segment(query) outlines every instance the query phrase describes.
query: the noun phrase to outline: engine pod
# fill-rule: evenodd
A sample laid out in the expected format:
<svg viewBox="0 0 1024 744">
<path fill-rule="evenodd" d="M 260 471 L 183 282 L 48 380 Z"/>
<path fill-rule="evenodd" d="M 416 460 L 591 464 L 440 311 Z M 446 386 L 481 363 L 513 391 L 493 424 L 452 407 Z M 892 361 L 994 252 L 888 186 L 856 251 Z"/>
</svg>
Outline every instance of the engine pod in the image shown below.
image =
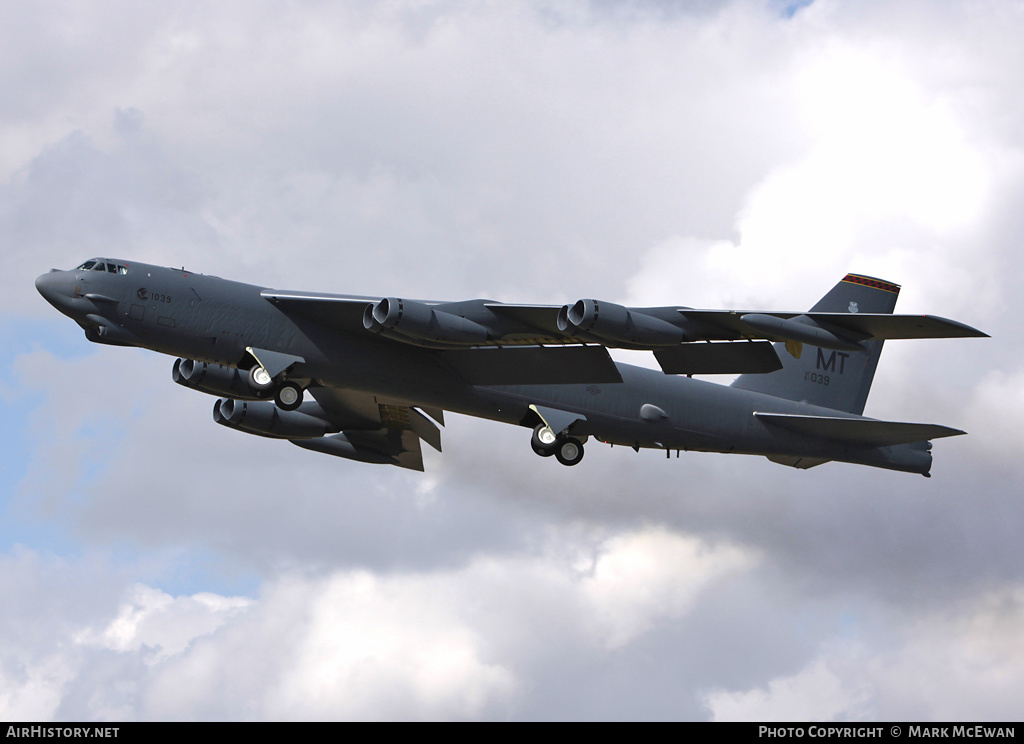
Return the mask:
<svg viewBox="0 0 1024 744">
<path fill-rule="evenodd" d="M 612 303 L 591 299 L 582 299 L 571 305 L 563 306 L 557 316 L 557 326 L 562 332 L 590 337 L 602 343 L 620 346 L 636 346 L 642 348 L 677 345 L 685 339 L 682 328 L 664 320 Z"/>
<path fill-rule="evenodd" d="M 415 340 L 463 345 L 479 344 L 487 341 L 491 334 L 487 327 L 466 318 L 434 308 L 424 303 L 396 298 L 385 298 L 376 303 L 369 304 L 364 311 L 363 324 L 365 329 L 377 333 L 390 331 Z"/>
</svg>

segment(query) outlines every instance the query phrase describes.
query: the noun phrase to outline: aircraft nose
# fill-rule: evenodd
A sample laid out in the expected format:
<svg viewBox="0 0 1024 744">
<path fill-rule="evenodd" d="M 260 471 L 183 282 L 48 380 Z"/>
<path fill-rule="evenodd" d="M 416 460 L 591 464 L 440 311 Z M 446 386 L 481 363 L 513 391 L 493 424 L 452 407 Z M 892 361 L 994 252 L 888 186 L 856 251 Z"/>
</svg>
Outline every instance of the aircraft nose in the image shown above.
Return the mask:
<svg viewBox="0 0 1024 744">
<path fill-rule="evenodd" d="M 68 306 L 72 298 L 69 284 L 67 280 L 66 273 L 56 269 L 52 269 L 48 273 L 40 275 L 35 281 L 35 286 L 38 292 L 52 305 L 60 309 Z"/>
</svg>

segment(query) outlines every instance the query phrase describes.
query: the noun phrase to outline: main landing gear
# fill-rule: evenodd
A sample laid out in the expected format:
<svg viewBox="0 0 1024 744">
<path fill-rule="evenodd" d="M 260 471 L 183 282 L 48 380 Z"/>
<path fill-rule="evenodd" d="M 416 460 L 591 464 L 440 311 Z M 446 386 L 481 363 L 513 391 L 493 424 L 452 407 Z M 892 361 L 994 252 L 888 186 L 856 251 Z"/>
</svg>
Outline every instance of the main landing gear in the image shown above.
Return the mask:
<svg viewBox="0 0 1024 744">
<path fill-rule="evenodd" d="M 583 444 L 580 440 L 570 436 L 558 435 L 548 426 L 542 423 L 535 427 L 531 439 L 531 446 L 534 452 L 543 457 L 555 456 L 560 463 L 567 466 L 572 466 L 578 464 L 584 456 L 584 449 Z"/>
<path fill-rule="evenodd" d="M 288 411 L 297 409 L 303 401 L 303 387 L 291 380 L 277 381 L 261 365 L 257 364 L 252 367 L 249 372 L 249 385 L 256 392 L 260 394 L 272 395 L 277 406 L 283 410 Z"/>
</svg>

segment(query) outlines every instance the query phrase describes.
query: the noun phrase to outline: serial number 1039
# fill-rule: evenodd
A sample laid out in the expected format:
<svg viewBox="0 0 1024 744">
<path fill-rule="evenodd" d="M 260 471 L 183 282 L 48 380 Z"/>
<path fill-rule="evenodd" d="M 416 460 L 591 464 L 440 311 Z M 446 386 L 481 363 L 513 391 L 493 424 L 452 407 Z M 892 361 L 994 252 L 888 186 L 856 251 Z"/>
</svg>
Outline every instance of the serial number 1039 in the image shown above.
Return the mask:
<svg viewBox="0 0 1024 744">
<path fill-rule="evenodd" d="M 806 371 L 804 380 L 810 382 L 828 386 L 830 382 L 830 376 L 821 374 L 814 372 Z"/>
</svg>

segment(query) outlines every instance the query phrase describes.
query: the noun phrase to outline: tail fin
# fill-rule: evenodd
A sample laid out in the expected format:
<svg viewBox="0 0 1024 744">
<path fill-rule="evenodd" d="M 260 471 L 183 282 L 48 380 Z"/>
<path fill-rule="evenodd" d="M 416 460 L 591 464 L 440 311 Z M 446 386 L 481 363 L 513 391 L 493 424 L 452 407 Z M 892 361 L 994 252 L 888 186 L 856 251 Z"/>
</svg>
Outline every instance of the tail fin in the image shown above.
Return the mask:
<svg viewBox="0 0 1024 744">
<path fill-rule="evenodd" d="M 883 344 L 882 340 L 864 341 L 865 350 L 851 352 L 831 350 L 793 342 L 774 344 L 783 365 L 782 369 L 771 373 L 742 375 L 733 382 L 733 387 L 861 415 L 864 408 Z M 811 312 L 853 313 L 860 312 L 892 314 L 899 293 L 900 285 L 850 273 L 829 292 L 812 308 Z"/>
</svg>

